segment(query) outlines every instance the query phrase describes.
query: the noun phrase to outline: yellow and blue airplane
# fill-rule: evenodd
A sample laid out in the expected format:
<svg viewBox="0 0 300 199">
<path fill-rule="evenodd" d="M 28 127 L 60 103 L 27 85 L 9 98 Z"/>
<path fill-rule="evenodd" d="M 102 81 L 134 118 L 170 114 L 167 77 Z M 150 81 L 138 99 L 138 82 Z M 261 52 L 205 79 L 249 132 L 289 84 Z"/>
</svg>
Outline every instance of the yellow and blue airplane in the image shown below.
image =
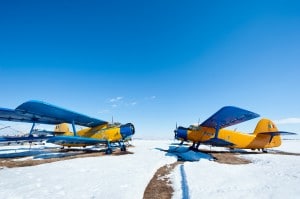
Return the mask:
<svg viewBox="0 0 300 199">
<path fill-rule="evenodd" d="M 83 147 L 93 145 L 105 144 L 107 146 L 106 153 L 110 154 L 115 146 L 120 147 L 121 151 L 126 151 L 125 141 L 131 138 L 135 131 L 134 125 L 131 122 L 123 125 L 118 123 L 110 124 L 108 122 L 94 118 L 59 107 L 40 101 L 31 100 L 22 104 L 15 109 L 0 108 L 0 120 L 19 122 L 28 122 L 33 124 L 28 137 L 0 137 L 0 142 L 7 142 L 5 143 L 26 141 L 29 142 L 34 142 L 38 140 L 45 139 L 50 143 L 52 143 L 63 146 L 74 147 L 82 146 Z M 52 136 L 33 136 L 34 128 L 36 123 L 45 124 L 52 124 L 56 126 Z M 77 132 L 75 126 L 78 125 L 87 127 Z M 72 125 L 73 132 L 69 131 L 68 124 Z"/>
<path fill-rule="evenodd" d="M 192 125 L 188 128 L 183 127 L 179 127 L 174 130 L 175 138 L 182 141 L 182 144 L 185 141 L 191 141 L 193 144 L 190 149 L 198 149 L 199 145 L 202 144 L 224 147 L 228 147 L 231 149 L 237 148 L 238 149 L 250 149 L 254 150 L 257 149 L 266 152 L 265 148 L 277 147 L 281 145 L 281 134 L 296 134 L 291 132 L 278 131 L 277 127 L 271 120 L 267 119 L 262 119 L 258 122 L 256 127 L 253 133 L 249 134 L 244 133 L 226 129 L 223 129 L 229 126 L 237 124 L 252 119 L 259 117 L 259 115 L 255 113 L 236 107 L 231 106 L 227 106 L 222 108 L 210 117 L 200 125 Z"/>
</svg>

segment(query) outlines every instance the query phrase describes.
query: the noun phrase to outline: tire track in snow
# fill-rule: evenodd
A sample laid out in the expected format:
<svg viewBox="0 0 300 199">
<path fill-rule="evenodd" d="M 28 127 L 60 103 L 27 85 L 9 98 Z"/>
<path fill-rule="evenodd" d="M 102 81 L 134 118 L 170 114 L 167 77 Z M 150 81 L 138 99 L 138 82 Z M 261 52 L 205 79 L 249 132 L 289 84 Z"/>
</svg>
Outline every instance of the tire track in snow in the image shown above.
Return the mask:
<svg viewBox="0 0 300 199">
<path fill-rule="evenodd" d="M 186 176 L 185 170 L 184 169 L 184 165 L 182 165 L 184 164 L 180 165 L 180 172 L 182 180 L 181 181 L 182 193 L 182 197 L 183 199 L 187 199 L 191 198 L 189 196 L 189 190 L 187 181 Z"/>
</svg>

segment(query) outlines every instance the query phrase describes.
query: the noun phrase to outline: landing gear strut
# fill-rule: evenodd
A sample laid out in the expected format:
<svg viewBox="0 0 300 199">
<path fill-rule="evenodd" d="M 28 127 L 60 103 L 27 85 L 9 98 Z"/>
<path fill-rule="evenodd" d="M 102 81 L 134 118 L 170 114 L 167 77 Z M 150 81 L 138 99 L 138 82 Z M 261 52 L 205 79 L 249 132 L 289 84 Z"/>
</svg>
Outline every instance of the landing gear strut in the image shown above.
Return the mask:
<svg viewBox="0 0 300 199">
<path fill-rule="evenodd" d="M 197 142 L 193 142 L 192 146 L 188 149 L 192 150 L 197 151 L 200 145 L 200 142 L 195 143 Z"/>
<path fill-rule="evenodd" d="M 111 145 L 109 141 L 107 141 L 107 148 L 105 152 L 105 154 L 111 154 L 112 152 L 112 150 Z"/>
<path fill-rule="evenodd" d="M 120 151 L 126 151 L 126 146 L 123 144 L 120 149 L 122 150 Z"/>
<path fill-rule="evenodd" d="M 263 154 L 264 153 L 268 153 L 269 152 L 265 149 L 262 149 Z"/>
<path fill-rule="evenodd" d="M 105 152 L 105 154 L 111 154 L 112 153 L 112 149 L 111 148 L 107 148 Z"/>
<path fill-rule="evenodd" d="M 123 141 L 121 142 L 120 140 L 119 145 L 121 151 L 126 151 L 126 147 Z"/>
</svg>

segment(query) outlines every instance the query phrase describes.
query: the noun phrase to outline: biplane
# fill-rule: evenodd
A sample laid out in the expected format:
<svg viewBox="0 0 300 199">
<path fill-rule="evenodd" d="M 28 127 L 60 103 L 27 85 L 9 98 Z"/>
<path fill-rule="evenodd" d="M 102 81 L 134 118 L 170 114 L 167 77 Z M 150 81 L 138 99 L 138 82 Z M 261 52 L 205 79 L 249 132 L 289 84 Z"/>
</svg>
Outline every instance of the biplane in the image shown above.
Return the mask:
<svg viewBox="0 0 300 199">
<path fill-rule="evenodd" d="M 81 147 L 104 144 L 106 145 L 106 153 L 111 154 L 114 147 L 119 147 L 122 151 L 126 151 L 126 146 L 123 142 L 131 137 L 135 132 L 134 125 L 130 123 L 124 124 L 116 123 L 110 124 L 105 121 L 91 117 L 53 105 L 39 101 L 32 100 L 22 104 L 15 109 L 0 108 L 0 120 L 9 121 L 33 123 L 28 137 L 1 137 L 0 142 L 19 142 L 26 141 L 30 142 L 39 141 L 42 139 L 47 140 L 47 142 L 63 146 L 72 147 Z M 56 125 L 55 130 L 47 136 L 33 136 L 34 128 L 35 124 L 45 124 Z M 75 126 L 78 125 L 86 127 L 77 132 Z M 69 131 L 68 124 L 71 124 L 73 132 Z"/>
<path fill-rule="evenodd" d="M 276 126 L 271 120 L 267 119 L 261 119 L 257 124 L 255 129 L 253 133 L 249 134 L 235 131 L 224 128 L 250 120 L 259 117 L 259 115 L 250 111 L 245 110 L 237 107 L 227 106 L 222 108 L 206 120 L 200 125 L 191 125 L 187 128 L 179 126 L 174 130 L 175 138 L 182 141 L 181 144 L 185 141 L 190 141 L 193 143 L 190 149 L 198 149 L 199 145 L 202 144 L 224 147 L 228 147 L 231 149 L 237 148 L 240 149 L 250 149 L 254 150 L 257 149 L 266 152 L 265 148 L 277 147 L 281 145 L 281 134 L 296 134 L 292 133 L 283 131 L 279 131 Z"/>
</svg>

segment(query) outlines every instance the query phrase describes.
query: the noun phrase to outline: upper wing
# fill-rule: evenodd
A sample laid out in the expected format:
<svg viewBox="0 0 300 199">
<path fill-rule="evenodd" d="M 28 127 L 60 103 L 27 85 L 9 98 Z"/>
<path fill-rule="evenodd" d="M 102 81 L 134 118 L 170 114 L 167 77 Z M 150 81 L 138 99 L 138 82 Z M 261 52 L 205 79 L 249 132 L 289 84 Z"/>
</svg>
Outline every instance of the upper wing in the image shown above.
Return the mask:
<svg viewBox="0 0 300 199">
<path fill-rule="evenodd" d="M 25 115 L 16 111 L 12 109 L 2 108 L 0 108 L 0 120 L 10 121 L 23 122 L 32 122 L 28 120 L 30 120 L 30 117 L 27 115 Z"/>
<path fill-rule="evenodd" d="M 31 122 L 47 124 L 72 123 L 76 123 L 74 124 L 85 126 L 92 127 L 104 124 L 108 123 L 107 122 L 81 114 L 49 104 L 44 102 L 36 101 L 29 101 L 24 103 L 19 106 L 14 110 L 0 108 L 0 119 L 3 120 L 13 121 L 26 122 Z"/>
<path fill-rule="evenodd" d="M 227 106 L 222 108 L 205 121 L 199 126 L 203 126 L 206 127 L 219 128 L 219 129 L 223 128 L 240 123 L 254 118 L 259 117 L 259 115 L 255 113 L 236 107 L 231 106 Z"/>
</svg>

